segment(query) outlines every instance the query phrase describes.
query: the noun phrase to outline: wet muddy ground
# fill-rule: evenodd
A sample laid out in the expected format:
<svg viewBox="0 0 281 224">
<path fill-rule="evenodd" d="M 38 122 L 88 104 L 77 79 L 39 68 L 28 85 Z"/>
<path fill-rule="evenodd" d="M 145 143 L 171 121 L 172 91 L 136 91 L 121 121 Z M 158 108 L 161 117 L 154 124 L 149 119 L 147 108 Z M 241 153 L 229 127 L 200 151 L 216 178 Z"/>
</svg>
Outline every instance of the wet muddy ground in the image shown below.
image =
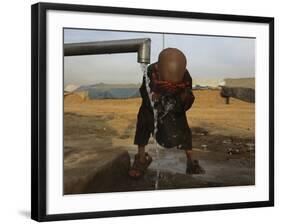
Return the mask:
<svg viewBox="0 0 281 224">
<path fill-rule="evenodd" d="M 199 160 L 200 164 L 205 170 L 205 174 L 195 175 L 185 175 L 186 163 L 186 159 L 184 151 L 179 150 L 175 148 L 170 149 L 160 148 L 159 153 L 159 164 L 157 162 L 157 156 L 154 144 L 149 144 L 147 148 L 149 154 L 153 157 L 153 161 L 150 166 L 148 171 L 144 177 L 139 180 L 133 180 L 129 178 L 124 178 L 120 185 L 111 190 L 121 191 L 142 190 L 151 190 L 155 189 L 156 172 L 158 164 L 160 169 L 159 189 L 199 188 L 206 187 L 238 186 L 255 184 L 255 164 L 254 139 L 248 138 L 237 138 L 233 137 L 208 135 L 207 131 L 201 128 L 193 128 L 193 139 L 194 145 L 193 152 L 194 158 Z M 136 152 L 135 147 L 127 148 L 130 154 L 132 164 L 133 161 L 133 157 Z"/>
<path fill-rule="evenodd" d="M 244 185 L 251 185 L 255 184 L 255 151 L 254 138 L 248 137 L 244 138 L 232 136 L 217 135 L 211 134 L 205 129 L 201 127 L 191 127 L 193 136 L 193 144 L 194 158 L 198 160 L 207 173 L 198 175 L 185 175 L 186 160 L 184 151 L 176 149 L 168 149 L 160 148 L 159 159 L 160 175 L 158 189 L 200 188 L 205 187 L 239 186 Z M 66 112 L 64 118 L 64 164 L 65 172 L 70 173 L 78 167 L 83 166 L 81 158 L 95 155 L 95 159 L 99 158 L 105 160 L 111 157 L 103 156 L 115 150 L 123 150 L 128 151 L 132 164 L 137 147 L 132 144 L 135 128 L 135 120 L 131 120 L 128 124 L 125 130 L 120 131 L 113 128 L 108 122 L 116 118 L 113 114 L 94 116 L 86 116 L 76 113 L 70 112 Z M 133 180 L 123 172 L 114 183 L 106 184 L 104 186 L 100 183 L 98 188 L 93 187 L 84 191 L 87 193 L 129 191 L 148 190 L 154 190 L 156 177 L 157 161 L 155 146 L 152 139 L 147 147 L 147 151 L 153 157 L 153 161 L 150 166 L 145 176 L 138 180 Z M 79 176 L 79 172 L 73 172 L 73 175 Z M 113 170 L 113 176 L 115 171 Z"/>
<path fill-rule="evenodd" d="M 137 181 L 129 178 L 126 171 L 129 167 L 137 150 L 137 146 L 133 145 L 137 113 L 141 102 L 140 98 L 131 99 L 83 100 L 73 96 L 68 96 L 64 102 L 64 184 L 68 186 L 68 193 L 85 193 L 148 190 L 154 190 L 157 164 L 155 148 L 151 140 L 146 150 L 152 155 L 153 161 L 144 177 Z M 255 184 L 255 104 L 245 102 L 231 98 L 229 104 L 225 104 L 224 100 L 220 95 L 219 90 L 194 90 L 195 101 L 192 107 L 187 113 L 188 122 L 192 130 L 194 158 L 199 160 L 206 172 L 204 175 L 197 175 L 189 176 L 185 175 L 186 161 L 185 152 L 172 149 L 160 149 L 159 162 L 160 170 L 159 189 L 169 189 L 203 187 L 216 187 L 250 185 Z"/>
</svg>

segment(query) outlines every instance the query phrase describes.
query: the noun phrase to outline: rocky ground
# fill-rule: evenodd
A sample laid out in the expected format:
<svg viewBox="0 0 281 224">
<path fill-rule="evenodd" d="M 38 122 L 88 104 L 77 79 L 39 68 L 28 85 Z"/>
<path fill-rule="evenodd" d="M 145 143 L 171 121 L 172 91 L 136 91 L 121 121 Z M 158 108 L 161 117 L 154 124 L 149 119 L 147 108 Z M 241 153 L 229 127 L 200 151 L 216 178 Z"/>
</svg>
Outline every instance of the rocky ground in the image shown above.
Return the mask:
<svg viewBox="0 0 281 224">
<path fill-rule="evenodd" d="M 185 175 L 185 152 L 174 149 L 160 149 L 158 161 L 152 138 L 146 150 L 152 155 L 153 160 L 146 175 L 140 180 L 131 180 L 126 174 L 137 148 L 132 144 L 135 130 L 136 117 L 140 103 L 140 99 L 116 100 L 82 100 L 75 96 L 69 96 L 65 97 L 64 116 L 64 194 L 83 193 L 149 190 L 155 189 L 156 172 L 158 165 L 160 169 L 159 189 L 169 189 L 203 187 L 213 187 L 247 185 L 255 184 L 255 120 L 255 105 L 234 99 L 230 99 L 230 104 L 226 105 L 220 96 L 218 90 L 194 90 L 196 99 L 192 109 L 186 113 L 193 135 L 194 157 L 198 159 L 206 171 L 206 174 L 189 176 Z"/>
</svg>

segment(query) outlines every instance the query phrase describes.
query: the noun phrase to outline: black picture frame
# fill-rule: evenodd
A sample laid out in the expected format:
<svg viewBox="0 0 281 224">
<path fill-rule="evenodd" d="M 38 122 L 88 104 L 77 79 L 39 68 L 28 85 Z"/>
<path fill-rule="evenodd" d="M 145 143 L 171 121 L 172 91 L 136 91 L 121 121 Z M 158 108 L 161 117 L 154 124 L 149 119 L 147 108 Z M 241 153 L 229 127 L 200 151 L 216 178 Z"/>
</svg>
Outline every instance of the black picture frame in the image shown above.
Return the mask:
<svg viewBox="0 0 281 224">
<path fill-rule="evenodd" d="M 38 221 L 71 220 L 78 219 L 108 217 L 125 216 L 153 214 L 170 213 L 227 209 L 248 208 L 274 206 L 274 18 L 270 17 L 264 17 L 201 13 L 178 11 L 170 11 L 146 9 L 96 6 L 67 4 L 43 3 L 32 4 L 31 17 L 31 24 L 32 28 L 31 33 L 31 62 L 32 92 L 31 119 L 32 135 L 31 173 L 32 177 L 31 184 L 31 218 Z M 214 204 L 190 206 L 164 207 L 140 209 L 121 210 L 77 213 L 47 215 L 46 210 L 46 114 L 46 39 L 46 12 L 49 10 L 59 10 L 81 12 L 95 12 L 116 14 L 169 17 L 180 18 L 186 18 L 229 21 L 250 22 L 269 24 L 269 120 L 269 201 L 263 201 L 236 203 Z"/>
</svg>

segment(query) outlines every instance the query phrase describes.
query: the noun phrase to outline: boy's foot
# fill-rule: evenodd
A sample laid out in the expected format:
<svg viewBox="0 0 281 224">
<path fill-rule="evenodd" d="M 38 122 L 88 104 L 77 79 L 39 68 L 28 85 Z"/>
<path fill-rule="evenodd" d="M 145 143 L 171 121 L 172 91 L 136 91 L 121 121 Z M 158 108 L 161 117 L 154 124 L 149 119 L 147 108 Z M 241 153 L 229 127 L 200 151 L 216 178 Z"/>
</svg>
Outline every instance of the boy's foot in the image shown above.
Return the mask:
<svg viewBox="0 0 281 224">
<path fill-rule="evenodd" d="M 143 176 L 148 167 L 152 161 L 152 157 L 147 153 L 145 153 L 145 157 L 143 162 L 142 160 L 141 162 L 139 154 L 136 154 L 134 160 L 133 164 L 128 173 L 129 176 L 134 179 L 137 179 Z"/>
<path fill-rule="evenodd" d="M 200 165 L 198 160 L 194 160 L 188 159 L 186 165 L 186 173 L 187 175 L 198 174 L 204 174 L 205 172 L 205 171 Z"/>
</svg>

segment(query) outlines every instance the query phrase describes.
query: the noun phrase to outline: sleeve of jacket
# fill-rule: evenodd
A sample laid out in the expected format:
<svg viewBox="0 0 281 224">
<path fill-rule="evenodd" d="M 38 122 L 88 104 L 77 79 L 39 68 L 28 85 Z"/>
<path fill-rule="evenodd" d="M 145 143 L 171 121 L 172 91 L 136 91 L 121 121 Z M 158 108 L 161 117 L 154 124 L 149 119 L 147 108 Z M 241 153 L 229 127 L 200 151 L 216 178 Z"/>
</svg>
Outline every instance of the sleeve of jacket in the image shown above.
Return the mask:
<svg viewBox="0 0 281 224">
<path fill-rule="evenodd" d="M 150 107 L 150 102 L 148 94 L 146 88 L 146 79 L 143 75 L 143 78 L 142 83 L 139 89 L 140 94 L 143 100 L 142 103 L 149 107 Z M 152 70 L 152 65 L 150 64 L 147 68 L 147 74 L 149 78 L 151 78 Z M 150 86 L 151 88 L 151 85 Z"/>
<path fill-rule="evenodd" d="M 190 83 L 189 87 L 187 87 L 182 95 L 182 99 L 183 105 L 185 111 L 189 110 L 192 106 L 195 100 L 195 97 L 192 91 L 192 78 L 189 73 L 187 69 L 184 75 L 184 81 L 186 81 Z"/>
</svg>

